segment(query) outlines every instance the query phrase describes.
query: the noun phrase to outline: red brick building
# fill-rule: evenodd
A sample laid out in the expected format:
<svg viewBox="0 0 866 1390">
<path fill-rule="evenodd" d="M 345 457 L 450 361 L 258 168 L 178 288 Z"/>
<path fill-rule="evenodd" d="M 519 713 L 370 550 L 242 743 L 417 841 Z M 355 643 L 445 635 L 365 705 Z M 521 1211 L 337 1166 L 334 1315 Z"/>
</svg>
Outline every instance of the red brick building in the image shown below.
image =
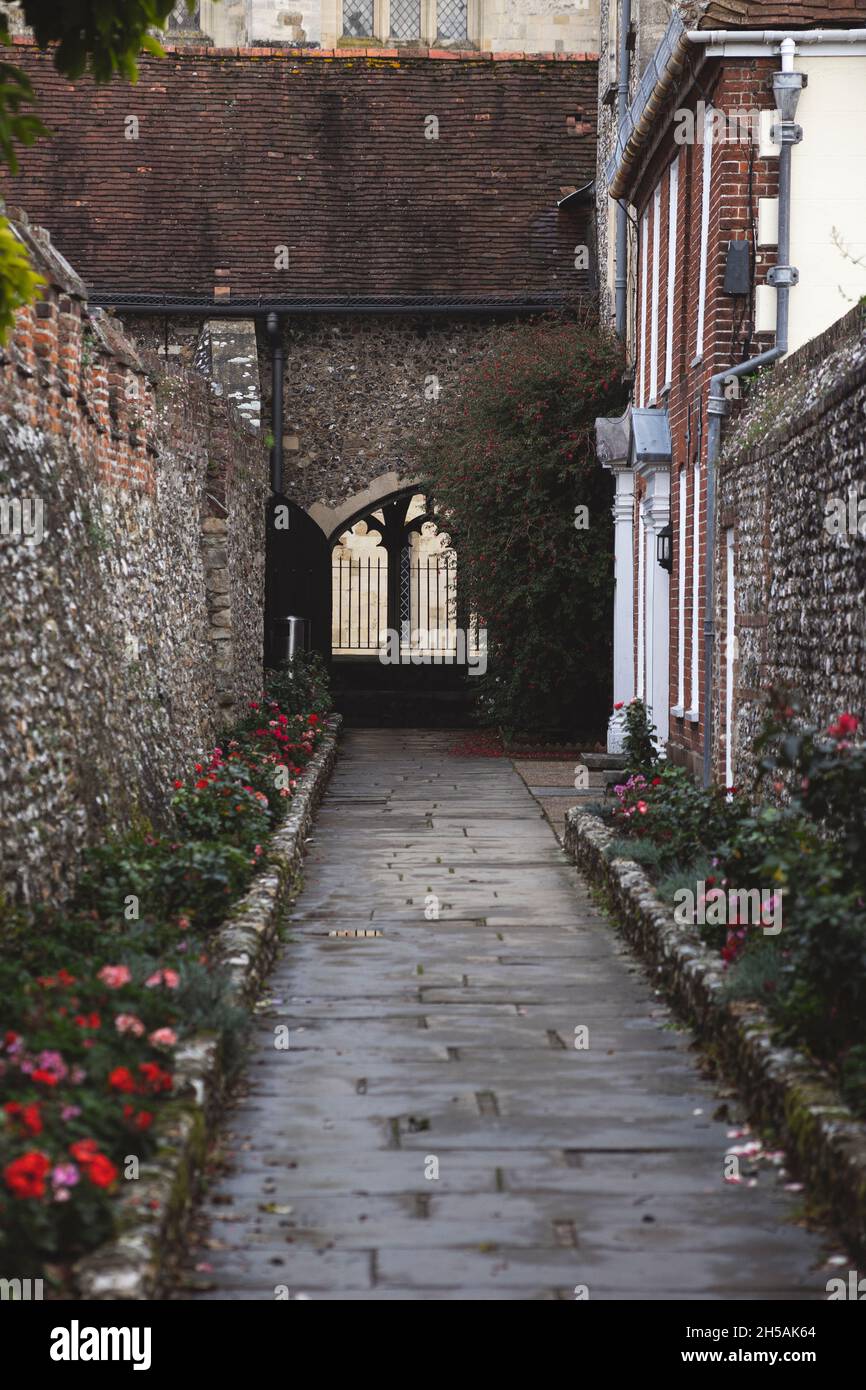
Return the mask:
<svg viewBox="0 0 866 1390">
<path fill-rule="evenodd" d="M 725 421 L 748 389 L 748 378 L 826 329 L 866 287 L 861 254 L 866 203 L 866 164 L 861 156 L 866 67 L 866 30 L 850 27 L 866 17 L 864 4 L 783 4 L 757 0 L 753 3 L 680 6 L 625 115 L 606 172 L 609 196 L 629 205 L 632 227 L 630 343 L 634 368 L 632 403 L 622 421 L 599 421 L 599 450 L 616 477 L 617 576 L 615 701 L 644 698 L 669 756 L 701 774 L 731 782 L 737 776 L 728 735 L 737 714 L 738 638 L 735 613 L 736 529 L 714 504 Z M 611 748 L 620 737 L 613 719 Z"/>
</svg>

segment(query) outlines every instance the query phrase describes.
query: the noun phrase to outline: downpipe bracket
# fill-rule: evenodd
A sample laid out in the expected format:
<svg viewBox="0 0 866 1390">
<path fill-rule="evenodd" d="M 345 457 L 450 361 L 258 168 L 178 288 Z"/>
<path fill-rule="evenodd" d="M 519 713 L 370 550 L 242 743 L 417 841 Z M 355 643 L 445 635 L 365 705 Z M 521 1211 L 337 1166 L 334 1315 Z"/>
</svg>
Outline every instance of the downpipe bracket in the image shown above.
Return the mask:
<svg viewBox="0 0 866 1390">
<path fill-rule="evenodd" d="M 799 280 L 799 271 L 795 266 L 775 265 L 767 270 L 767 283 L 774 288 L 790 287 L 798 285 Z"/>
</svg>

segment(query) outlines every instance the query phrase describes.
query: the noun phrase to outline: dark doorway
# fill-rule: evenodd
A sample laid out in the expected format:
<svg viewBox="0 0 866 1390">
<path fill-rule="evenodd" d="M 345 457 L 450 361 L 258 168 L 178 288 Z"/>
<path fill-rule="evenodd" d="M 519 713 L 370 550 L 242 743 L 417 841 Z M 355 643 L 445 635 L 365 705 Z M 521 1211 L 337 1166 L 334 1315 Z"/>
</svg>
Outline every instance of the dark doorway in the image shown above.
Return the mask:
<svg viewBox="0 0 866 1390">
<path fill-rule="evenodd" d="M 266 507 L 266 565 L 265 664 L 270 667 L 276 664 L 274 625 L 277 619 L 295 615 L 310 620 L 310 646 L 329 662 L 331 657 L 331 547 L 321 529 L 300 506 L 284 498 L 271 497 Z"/>
</svg>

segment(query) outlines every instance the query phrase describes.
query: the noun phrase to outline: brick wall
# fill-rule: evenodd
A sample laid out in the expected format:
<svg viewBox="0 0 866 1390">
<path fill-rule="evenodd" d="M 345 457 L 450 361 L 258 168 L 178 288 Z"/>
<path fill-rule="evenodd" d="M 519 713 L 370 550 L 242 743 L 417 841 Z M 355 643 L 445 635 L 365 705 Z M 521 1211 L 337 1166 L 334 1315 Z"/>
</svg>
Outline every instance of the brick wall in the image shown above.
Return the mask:
<svg viewBox="0 0 866 1390">
<path fill-rule="evenodd" d="M 71 83 L 55 74 L 50 56 L 19 43 L 14 55 L 37 87 L 41 115 L 55 135 L 29 149 L 21 176 L 9 181 L 8 200 L 28 207 L 99 296 L 125 292 L 190 295 L 221 303 L 241 296 L 466 294 L 511 296 L 539 291 L 586 292 L 588 272 L 575 269 L 575 244 L 589 244 L 589 210 L 556 211 L 562 192 L 595 176 L 596 55 L 412 57 L 271 50 L 178 49 L 163 59 L 143 58 L 138 85 Z"/>
<path fill-rule="evenodd" d="M 262 645 L 263 525 L 268 460 L 263 443 L 201 376 L 177 366 L 168 371 L 125 339 L 117 322 L 87 305 L 83 284 L 41 231 L 18 218 L 12 223 L 47 282 L 41 301 L 20 313 L 16 330 L 0 353 L 0 584 L 4 597 L 0 625 L 0 890 L 12 900 L 62 897 L 75 870 L 82 847 L 139 817 L 158 821 L 171 793 L 171 782 L 260 683 Z"/>
<path fill-rule="evenodd" d="M 674 541 L 674 565 L 670 588 L 670 707 L 677 706 L 679 675 L 679 472 L 687 469 L 686 579 L 684 637 L 685 703 L 698 717 L 671 717 L 669 755 L 699 772 L 703 747 L 703 642 L 706 500 L 707 399 L 710 375 L 770 347 L 773 337 L 754 332 L 754 288 L 763 283 L 776 251 L 758 251 L 754 258 L 753 295 L 745 298 L 726 296 L 723 288 L 728 245 L 733 238 L 750 240 L 757 225 L 758 198 L 777 196 L 777 160 L 760 157 L 755 141 L 731 140 L 713 144 L 703 352 L 697 353 L 696 329 L 700 274 L 703 162 L 706 149 L 702 143 L 675 144 L 673 109 L 669 110 L 667 133 L 647 160 L 634 195 L 638 218 L 652 205 L 654 189 L 661 181 L 660 280 L 658 303 L 659 382 L 664 381 L 664 357 L 667 345 L 669 164 L 679 154 L 679 170 L 670 391 L 656 402 L 668 408 L 672 439 L 671 518 Z M 772 59 L 741 58 L 703 67 L 698 85 L 676 101 L 676 109 L 696 112 L 699 97 L 725 112 L 773 109 Z M 639 274 L 637 353 L 635 400 L 650 405 L 649 346 L 641 373 L 640 338 L 642 306 Z M 694 589 L 694 539 L 693 514 L 696 458 L 699 462 L 698 593 Z M 695 606 L 697 610 L 698 681 L 693 690 L 692 673 Z M 651 280 L 655 221 L 650 216 L 648 247 Z M 646 315 L 652 312 L 652 296 L 648 291 Z"/>
</svg>

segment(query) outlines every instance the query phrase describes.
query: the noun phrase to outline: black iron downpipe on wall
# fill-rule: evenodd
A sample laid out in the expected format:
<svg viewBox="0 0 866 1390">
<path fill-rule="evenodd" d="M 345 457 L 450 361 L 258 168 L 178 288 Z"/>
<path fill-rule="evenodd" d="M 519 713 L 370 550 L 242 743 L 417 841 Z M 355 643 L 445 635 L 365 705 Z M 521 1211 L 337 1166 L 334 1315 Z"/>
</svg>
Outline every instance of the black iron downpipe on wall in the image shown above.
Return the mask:
<svg viewBox="0 0 866 1390">
<path fill-rule="evenodd" d="M 284 358 L 281 319 L 276 313 L 269 313 L 267 319 L 267 331 L 271 349 L 271 372 L 272 394 L 271 425 L 273 440 L 270 459 L 271 463 L 271 491 L 276 496 L 283 496 L 283 444 L 284 428 L 283 424 Z"/>
</svg>

